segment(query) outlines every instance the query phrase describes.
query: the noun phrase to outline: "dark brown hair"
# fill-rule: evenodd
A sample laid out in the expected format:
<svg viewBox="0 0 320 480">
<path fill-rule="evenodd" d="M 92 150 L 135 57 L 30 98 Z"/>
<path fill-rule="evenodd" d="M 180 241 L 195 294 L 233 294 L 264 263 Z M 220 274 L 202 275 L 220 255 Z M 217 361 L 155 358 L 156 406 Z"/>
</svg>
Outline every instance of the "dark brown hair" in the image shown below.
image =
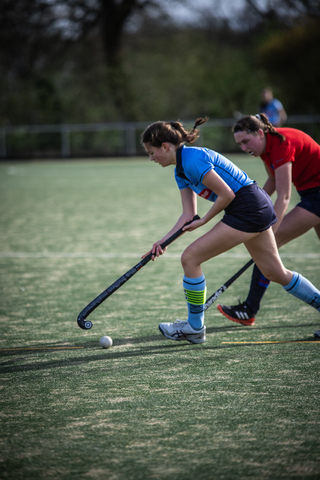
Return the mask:
<svg viewBox="0 0 320 480">
<path fill-rule="evenodd" d="M 256 134 L 260 128 L 265 133 L 269 133 L 272 135 L 278 136 L 282 142 L 287 138 L 278 132 L 277 131 L 270 122 L 268 118 L 265 114 L 261 113 L 259 114 L 246 116 L 238 120 L 232 129 L 233 133 L 242 132 Z"/>
<path fill-rule="evenodd" d="M 188 130 L 183 127 L 182 123 L 178 122 L 171 122 L 159 121 L 149 125 L 141 135 L 141 144 L 150 144 L 155 147 L 160 147 L 165 142 L 167 142 L 177 146 L 183 143 L 187 143 L 191 144 L 195 142 L 200 135 L 200 133 L 197 127 L 208 121 L 208 117 L 203 118 L 199 118 L 196 120 L 193 128 Z"/>
</svg>

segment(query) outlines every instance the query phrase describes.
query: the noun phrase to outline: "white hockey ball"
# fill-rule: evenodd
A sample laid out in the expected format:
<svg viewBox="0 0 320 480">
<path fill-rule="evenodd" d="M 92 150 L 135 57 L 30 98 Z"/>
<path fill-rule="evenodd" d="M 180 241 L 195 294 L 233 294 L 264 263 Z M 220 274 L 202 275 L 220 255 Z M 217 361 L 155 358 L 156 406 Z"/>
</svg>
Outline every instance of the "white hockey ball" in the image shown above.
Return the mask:
<svg viewBox="0 0 320 480">
<path fill-rule="evenodd" d="M 103 336 L 100 340 L 100 346 L 105 349 L 106 349 L 112 346 L 113 342 L 112 338 L 109 336 Z"/>
</svg>

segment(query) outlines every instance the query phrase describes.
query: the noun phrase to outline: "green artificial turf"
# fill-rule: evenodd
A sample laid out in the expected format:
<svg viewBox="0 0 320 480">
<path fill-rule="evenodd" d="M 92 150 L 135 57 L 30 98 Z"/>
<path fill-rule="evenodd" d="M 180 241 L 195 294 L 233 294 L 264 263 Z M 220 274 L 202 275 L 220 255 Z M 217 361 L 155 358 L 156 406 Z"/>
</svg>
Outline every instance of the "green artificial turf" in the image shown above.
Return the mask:
<svg viewBox="0 0 320 480">
<path fill-rule="evenodd" d="M 0 342 L 0 403 L 0 478 L 13 480 L 62 479 L 160 480 L 255 479 L 318 479 L 320 470 L 319 357 L 320 342 L 314 341 L 313 332 L 319 328 L 319 313 L 284 292 L 280 286 L 271 283 L 253 328 L 235 324 L 220 315 L 214 303 L 206 313 L 207 341 L 201 345 L 165 340 L 158 330 L 158 322 L 186 318 L 186 306 L 182 289 L 181 251 L 201 234 L 200 230 L 185 235 L 172 244 L 164 256 L 148 264 L 90 315 L 93 326 L 88 332 L 78 328 L 76 319 L 80 311 L 95 297 L 139 261 L 141 256 L 171 228 L 180 214 L 180 197 L 171 168 L 162 169 L 145 159 L 104 161 L 10 162 L 0 164 L 0 265 L 1 269 Z M 320 288 L 320 251 L 317 236 L 312 231 L 281 249 L 281 255 L 286 266 L 303 274 Z M 204 264 L 209 296 L 250 259 L 244 247 L 240 246 Z M 247 295 L 252 267 L 217 301 L 231 305 Z M 262 186 L 266 176 L 261 161 L 240 155 L 231 158 Z M 98 344 L 102 335 L 112 336 L 114 345 L 105 351 Z M 199 215 L 209 208 L 208 202 L 199 199 Z M 298 201 L 293 191 L 291 207 Z"/>
</svg>

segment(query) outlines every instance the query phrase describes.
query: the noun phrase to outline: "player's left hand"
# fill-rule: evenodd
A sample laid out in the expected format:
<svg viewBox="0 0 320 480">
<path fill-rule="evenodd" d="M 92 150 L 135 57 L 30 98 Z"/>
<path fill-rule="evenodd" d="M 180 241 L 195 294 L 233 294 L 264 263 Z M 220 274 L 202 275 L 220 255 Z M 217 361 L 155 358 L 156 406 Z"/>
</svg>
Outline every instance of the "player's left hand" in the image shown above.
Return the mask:
<svg viewBox="0 0 320 480">
<path fill-rule="evenodd" d="M 183 231 L 192 231 L 204 225 L 204 223 L 202 219 L 200 217 L 200 219 L 192 221 L 191 223 L 183 227 Z"/>
</svg>

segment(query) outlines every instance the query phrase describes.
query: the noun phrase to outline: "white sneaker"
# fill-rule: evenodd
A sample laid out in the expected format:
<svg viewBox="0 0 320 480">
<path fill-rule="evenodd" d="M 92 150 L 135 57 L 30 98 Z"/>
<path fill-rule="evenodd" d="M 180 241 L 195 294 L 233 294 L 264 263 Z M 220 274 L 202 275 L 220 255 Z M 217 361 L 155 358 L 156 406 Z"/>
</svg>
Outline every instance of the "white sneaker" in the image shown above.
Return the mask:
<svg viewBox="0 0 320 480">
<path fill-rule="evenodd" d="M 166 337 L 172 340 L 181 341 L 185 340 L 190 342 L 196 344 L 204 343 L 206 339 L 206 328 L 204 325 L 201 330 L 196 330 L 192 328 L 188 321 L 181 321 L 179 320 L 173 323 L 163 323 L 159 324 L 159 329 L 162 334 Z"/>
</svg>

